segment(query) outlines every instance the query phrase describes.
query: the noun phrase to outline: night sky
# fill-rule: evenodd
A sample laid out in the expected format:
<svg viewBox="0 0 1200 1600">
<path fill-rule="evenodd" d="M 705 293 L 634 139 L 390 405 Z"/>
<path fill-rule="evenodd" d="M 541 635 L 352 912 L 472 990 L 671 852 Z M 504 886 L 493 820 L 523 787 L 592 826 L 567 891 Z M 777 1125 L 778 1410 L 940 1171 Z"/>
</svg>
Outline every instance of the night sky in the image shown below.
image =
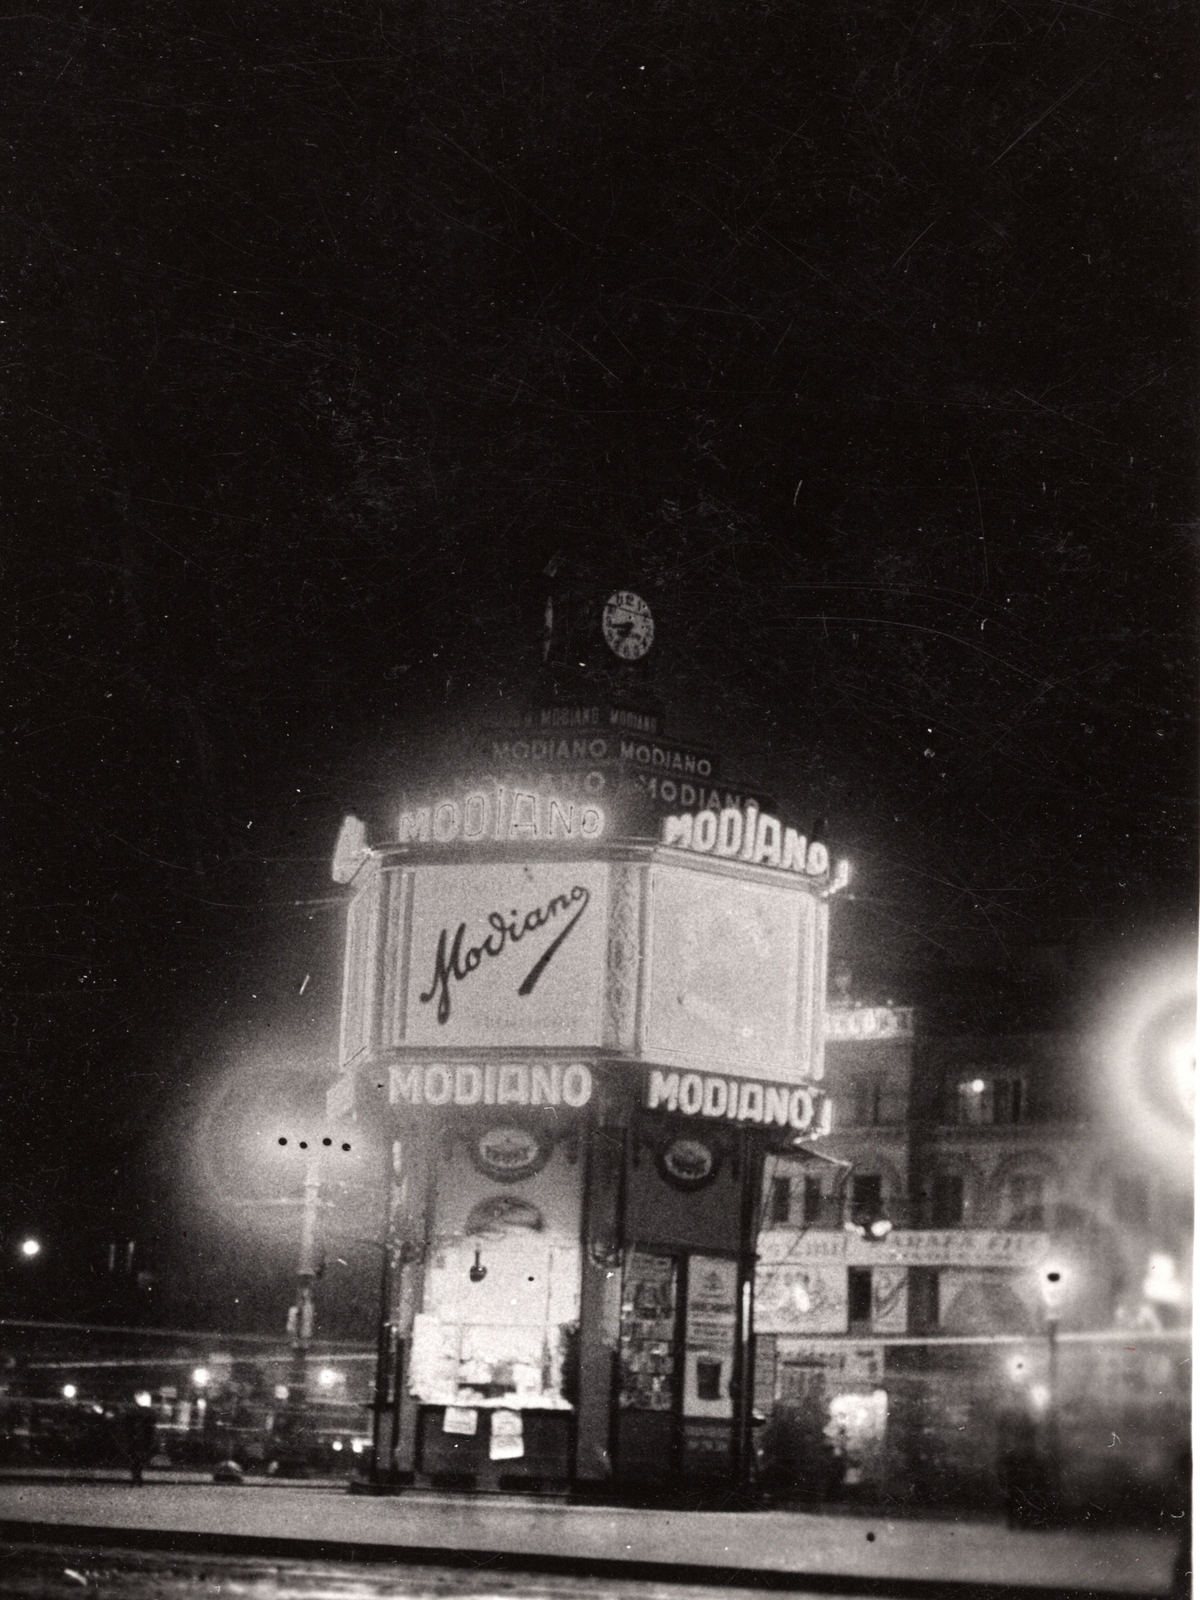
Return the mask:
<svg viewBox="0 0 1200 1600">
<path fill-rule="evenodd" d="M 1011 968 L 1036 946 L 1139 947 L 1190 921 L 1195 894 L 1195 8 L 1144 0 L 939 0 L 917 7 L 872 0 L 421 0 L 34 4 L 4 17 L 4 730 L 3 1233 L 29 1225 L 77 1242 L 145 1213 L 206 1139 L 224 1161 L 239 1071 L 300 1120 L 333 1054 L 342 901 L 328 867 L 342 813 L 382 816 L 441 732 L 522 699 L 536 674 L 547 573 L 582 600 L 628 585 L 656 608 L 655 673 L 667 731 L 718 748 L 733 770 L 815 818 L 857 871 L 835 933 L 838 956 L 901 999 L 928 993 L 957 968 Z M 199 1291 L 179 1315 L 229 1312 Z"/>
</svg>

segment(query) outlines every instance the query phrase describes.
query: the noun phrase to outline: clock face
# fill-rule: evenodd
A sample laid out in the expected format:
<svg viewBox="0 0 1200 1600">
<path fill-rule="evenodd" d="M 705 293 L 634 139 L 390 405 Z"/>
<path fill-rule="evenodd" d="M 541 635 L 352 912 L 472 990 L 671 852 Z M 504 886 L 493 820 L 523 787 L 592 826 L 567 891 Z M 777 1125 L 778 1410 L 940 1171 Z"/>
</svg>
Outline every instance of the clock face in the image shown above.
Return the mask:
<svg viewBox="0 0 1200 1600">
<path fill-rule="evenodd" d="M 654 624 L 649 605 L 636 594 L 628 591 L 617 591 L 610 596 L 604 608 L 602 623 L 604 637 L 608 645 L 619 658 L 629 661 L 638 660 L 649 651 L 654 638 Z"/>
</svg>

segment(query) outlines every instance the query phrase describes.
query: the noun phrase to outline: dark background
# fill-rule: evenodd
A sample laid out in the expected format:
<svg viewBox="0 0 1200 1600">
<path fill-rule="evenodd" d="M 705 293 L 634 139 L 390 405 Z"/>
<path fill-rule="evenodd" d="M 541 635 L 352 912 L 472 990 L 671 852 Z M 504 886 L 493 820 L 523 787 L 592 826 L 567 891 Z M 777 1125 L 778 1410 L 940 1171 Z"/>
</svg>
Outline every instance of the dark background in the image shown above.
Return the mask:
<svg viewBox="0 0 1200 1600">
<path fill-rule="evenodd" d="M 443 0 L 35 4 L 4 17 L 3 310 L 6 456 L 3 1065 L 0 1135 L 5 1240 L 29 1226 L 60 1242 L 44 1276 L 78 1308 L 86 1269 L 114 1228 L 176 1244 L 185 1224 L 163 1207 L 200 1143 L 224 1160 L 231 1078 L 254 1074 L 270 1116 L 309 1117 L 332 1055 L 342 904 L 327 867 L 342 812 L 387 808 L 431 736 L 523 695 L 536 673 L 547 566 L 578 596 L 629 585 L 656 609 L 655 668 L 668 731 L 720 748 L 730 767 L 820 817 L 857 879 L 836 920 L 836 951 L 881 995 L 922 999 L 954 990 L 956 973 L 1064 969 L 1062 951 L 1139 947 L 1191 922 L 1194 891 L 1195 8 L 1150 0 L 943 0 L 912 7 L 874 0 Z M 201 1279 L 180 1315 L 236 1315 Z M 220 1278 L 220 1230 L 205 1248 Z"/>
</svg>

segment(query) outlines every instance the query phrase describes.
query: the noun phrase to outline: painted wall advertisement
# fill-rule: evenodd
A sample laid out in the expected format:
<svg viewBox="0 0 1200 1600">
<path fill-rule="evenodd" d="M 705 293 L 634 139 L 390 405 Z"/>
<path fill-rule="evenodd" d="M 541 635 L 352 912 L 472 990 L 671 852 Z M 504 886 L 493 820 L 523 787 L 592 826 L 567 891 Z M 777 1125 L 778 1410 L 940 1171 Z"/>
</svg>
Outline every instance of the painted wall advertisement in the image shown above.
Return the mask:
<svg viewBox="0 0 1200 1600">
<path fill-rule="evenodd" d="M 547 862 L 478 866 L 452 865 L 418 870 L 415 876 L 405 1038 L 410 1045 L 457 1048 L 484 1045 L 599 1045 L 605 947 L 607 868 L 598 862 Z"/>
<path fill-rule="evenodd" d="M 781 1262 L 760 1262 L 756 1276 L 754 1321 L 756 1332 L 782 1334 L 844 1333 L 848 1331 L 848 1285 L 846 1268 L 843 1263 L 827 1264 L 814 1261 L 785 1261 Z"/>
</svg>

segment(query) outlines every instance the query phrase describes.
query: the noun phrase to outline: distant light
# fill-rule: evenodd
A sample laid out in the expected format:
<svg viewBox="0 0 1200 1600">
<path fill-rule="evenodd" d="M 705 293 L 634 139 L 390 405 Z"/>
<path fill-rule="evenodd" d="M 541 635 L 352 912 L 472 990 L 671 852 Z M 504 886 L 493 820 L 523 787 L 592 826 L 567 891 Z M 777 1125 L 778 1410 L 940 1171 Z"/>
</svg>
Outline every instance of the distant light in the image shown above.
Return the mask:
<svg viewBox="0 0 1200 1600">
<path fill-rule="evenodd" d="M 198 1388 L 202 1388 L 208 1385 L 211 1380 L 212 1374 L 208 1368 L 202 1366 L 194 1369 L 191 1376 L 193 1385 Z"/>
<path fill-rule="evenodd" d="M 23 1240 L 20 1246 L 20 1251 L 23 1256 L 29 1259 L 36 1257 L 41 1253 L 42 1247 L 40 1241 L 31 1237 Z"/>
<path fill-rule="evenodd" d="M 878 1218 L 870 1224 L 869 1231 L 871 1236 L 876 1239 L 886 1238 L 892 1230 L 893 1225 L 890 1219 L 884 1218 Z"/>
<path fill-rule="evenodd" d="M 971 1092 L 975 1094 L 983 1094 L 986 1088 L 986 1084 L 984 1080 L 977 1078 L 970 1083 L 969 1087 Z"/>
<path fill-rule="evenodd" d="M 63 1397 L 69 1400 L 76 1398 L 77 1394 L 77 1387 L 73 1384 L 68 1383 L 62 1386 L 61 1392 Z"/>
<path fill-rule="evenodd" d="M 361 1454 L 364 1448 L 363 1441 L 354 1438 L 351 1445 L 352 1453 L 356 1454 Z"/>
<path fill-rule="evenodd" d="M 1043 1410 L 1048 1406 L 1050 1398 L 1049 1388 L 1043 1384 L 1037 1384 L 1032 1386 L 1030 1393 L 1031 1400 L 1037 1409 Z"/>
<path fill-rule="evenodd" d="M 287 1401 L 289 1393 L 287 1384 L 276 1384 L 273 1391 L 275 1399 L 282 1401 Z"/>
<path fill-rule="evenodd" d="M 1142 1293 L 1147 1301 L 1176 1306 L 1183 1304 L 1185 1299 L 1185 1290 L 1177 1275 L 1175 1259 L 1171 1255 L 1163 1253 L 1152 1253 L 1149 1257 L 1147 1272 L 1142 1287 Z"/>
<path fill-rule="evenodd" d="M 147 1391 L 139 1391 L 134 1395 L 135 1404 L 140 1407 L 147 1408 L 152 1407 L 152 1395 Z"/>
<path fill-rule="evenodd" d="M 335 1386 L 341 1379 L 341 1374 L 335 1369 L 326 1367 L 321 1369 L 318 1374 L 318 1383 L 321 1388 L 328 1388 Z"/>
<path fill-rule="evenodd" d="M 343 1447 L 343 1442 L 340 1440 L 334 1440 L 332 1443 L 332 1449 L 336 1452 L 342 1451 Z"/>
</svg>

